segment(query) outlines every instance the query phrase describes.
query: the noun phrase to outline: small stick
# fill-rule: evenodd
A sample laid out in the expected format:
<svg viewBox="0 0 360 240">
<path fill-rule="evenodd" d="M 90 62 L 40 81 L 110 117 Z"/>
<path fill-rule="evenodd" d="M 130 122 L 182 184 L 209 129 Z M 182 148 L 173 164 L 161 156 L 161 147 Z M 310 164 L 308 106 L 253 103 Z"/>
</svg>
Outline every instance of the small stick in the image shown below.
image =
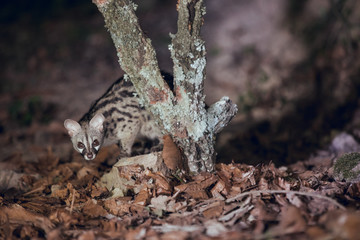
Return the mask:
<svg viewBox="0 0 360 240">
<path fill-rule="evenodd" d="M 285 194 L 289 193 L 293 194 L 306 196 L 310 197 L 323 199 L 327 201 L 328 201 L 342 210 L 346 210 L 346 208 L 333 199 L 329 197 L 318 194 L 312 193 L 295 191 L 287 190 L 255 190 L 257 191 L 253 191 L 245 192 L 241 193 L 234 197 L 230 198 L 226 200 L 226 203 L 228 203 L 243 197 L 245 196 L 252 195 L 254 196 L 262 194 Z"/>
<path fill-rule="evenodd" d="M 70 215 L 72 213 L 75 199 L 75 189 L 73 189 L 72 199 L 71 204 L 70 211 Z"/>
</svg>

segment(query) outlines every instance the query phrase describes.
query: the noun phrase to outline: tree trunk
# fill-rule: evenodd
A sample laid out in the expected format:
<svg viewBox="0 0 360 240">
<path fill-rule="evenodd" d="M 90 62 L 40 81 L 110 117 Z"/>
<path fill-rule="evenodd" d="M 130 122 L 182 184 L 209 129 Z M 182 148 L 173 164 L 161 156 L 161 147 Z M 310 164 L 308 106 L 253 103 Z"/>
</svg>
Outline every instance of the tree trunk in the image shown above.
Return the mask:
<svg viewBox="0 0 360 240">
<path fill-rule="evenodd" d="M 162 78 L 154 50 L 151 44 L 151 40 L 145 36 L 139 25 L 138 20 L 135 14 L 136 5 L 129 0 L 93 0 L 104 17 L 106 25 L 110 33 L 117 51 L 120 65 L 133 83 L 142 104 L 152 113 L 159 124 L 166 133 L 171 135 L 175 142 L 181 150 L 187 162 L 191 172 L 196 173 L 203 171 L 213 171 L 215 158 L 214 143 L 215 136 L 230 121 L 237 111 L 237 107 L 226 96 L 206 110 L 205 106 L 203 89 L 205 76 L 206 54 L 204 42 L 200 37 L 200 30 L 205 12 L 202 0 L 179 0 L 177 5 L 178 11 L 178 32 L 172 36 L 172 42 L 169 47 L 174 65 L 174 94 L 169 88 Z"/>
</svg>

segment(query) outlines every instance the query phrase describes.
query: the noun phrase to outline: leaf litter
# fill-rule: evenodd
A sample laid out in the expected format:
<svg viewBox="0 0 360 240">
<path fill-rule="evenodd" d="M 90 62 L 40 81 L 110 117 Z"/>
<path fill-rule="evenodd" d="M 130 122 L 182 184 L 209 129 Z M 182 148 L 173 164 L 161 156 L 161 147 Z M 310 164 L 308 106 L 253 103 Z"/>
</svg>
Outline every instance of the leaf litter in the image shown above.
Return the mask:
<svg viewBox="0 0 360 240">
<path fill-rule="evenodd" d="M 114 146 L 103 148 L 96 159 L 91 162 L 85 162 L 71 150 L 71 146 L 64 152 L 59 154 L 51 148 L 29 148 L 33 155 L 38 155 L 37 161 L 23 160 L 21 153 L 15 152 L 2 162 L 3 168 L 0 172 L 0 239 L 145 239 L 190 239 L 195 238 L 212 239 L 360 239 L 357 228 L 360 224 L 359 203 L 360 182 L 336 181 L 332 171 L 332 159 L 336 158 L 333 150 L 319 153 L 306 161 L 297 163 L 287 167 L 277 167 L 271 163 L 254 166 L 234 163 L 228 164 L 218 163 L 214 173 L 203 173 L 193 176 L 176 170 L 175 166 L 179 166 L 179 153 L 170 142 L 163 153 L 153 153 L 136 157 L 132 164 L 114 163 L 119 151 Z M 173 169 L 167 172 L 157 161 L 158 157 L 166 157 L 165 164 Z M 150 161 L 154 167 L 144 167 L 141 161 Z M 124 161 L 132 162 L 131 158 Z"/>
</svg>

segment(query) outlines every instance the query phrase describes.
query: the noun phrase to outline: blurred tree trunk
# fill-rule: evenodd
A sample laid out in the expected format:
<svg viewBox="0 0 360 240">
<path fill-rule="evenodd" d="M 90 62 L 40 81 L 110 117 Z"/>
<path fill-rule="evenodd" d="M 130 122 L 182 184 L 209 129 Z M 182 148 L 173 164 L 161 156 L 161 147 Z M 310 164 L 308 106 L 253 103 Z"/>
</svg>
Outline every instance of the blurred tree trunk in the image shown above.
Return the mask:
<svg viewBox="0 0 360 240">
<path fill-rule="evenodd" d="M 175 35 L 171 34 L 172 42 L 169 47 L 174 65 L 174 92 L 171 91 L 163 79 L 159 68 L 154 49 L 151 44 L 151 40 L 145 36 L 139 25 L 135 12 L 137 6 L 131 0 L 93 0 L 104 17 L 106 25 L 112 37 L 119 59 L 120 65 L 134 85 L 142 104 L 152 113 L 159 124 L 168 135 L 169 133 L 182 152 L 191 172 L 214 171 L 215 153 L 214 148 L 215 136 L 230 121 L 237 111 L 237 107 L 228 97 L 224 97 L 207 109 L 205 108 L 203 88 L 205 76 L 206 54 L 204 42 L 200 37 L 200 30 L 205 12 L 202 0 L 179 0 L 177 6 L 178 14 L 178 31 Z"/>
</svg>

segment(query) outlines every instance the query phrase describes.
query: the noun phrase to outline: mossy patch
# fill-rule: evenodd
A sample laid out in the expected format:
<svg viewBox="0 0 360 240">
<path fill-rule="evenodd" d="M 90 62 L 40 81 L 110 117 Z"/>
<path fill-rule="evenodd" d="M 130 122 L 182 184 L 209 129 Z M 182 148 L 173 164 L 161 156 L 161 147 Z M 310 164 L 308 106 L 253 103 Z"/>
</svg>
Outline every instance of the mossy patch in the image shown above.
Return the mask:
<svg viewBox="0 0 360 240">
<path fill-rule="evenodd" d="M 347 181 L 351 181 L 359 177 L 360 173 L 359 164 L 360 166 L 360 153 L 354 152 L 353 153 L 349 153 L 345 154 L 338 158 L 334 166 L 334 171 L 335 177 L 342 179 L 340 180 L 344 179 Z"/>
</svg>

